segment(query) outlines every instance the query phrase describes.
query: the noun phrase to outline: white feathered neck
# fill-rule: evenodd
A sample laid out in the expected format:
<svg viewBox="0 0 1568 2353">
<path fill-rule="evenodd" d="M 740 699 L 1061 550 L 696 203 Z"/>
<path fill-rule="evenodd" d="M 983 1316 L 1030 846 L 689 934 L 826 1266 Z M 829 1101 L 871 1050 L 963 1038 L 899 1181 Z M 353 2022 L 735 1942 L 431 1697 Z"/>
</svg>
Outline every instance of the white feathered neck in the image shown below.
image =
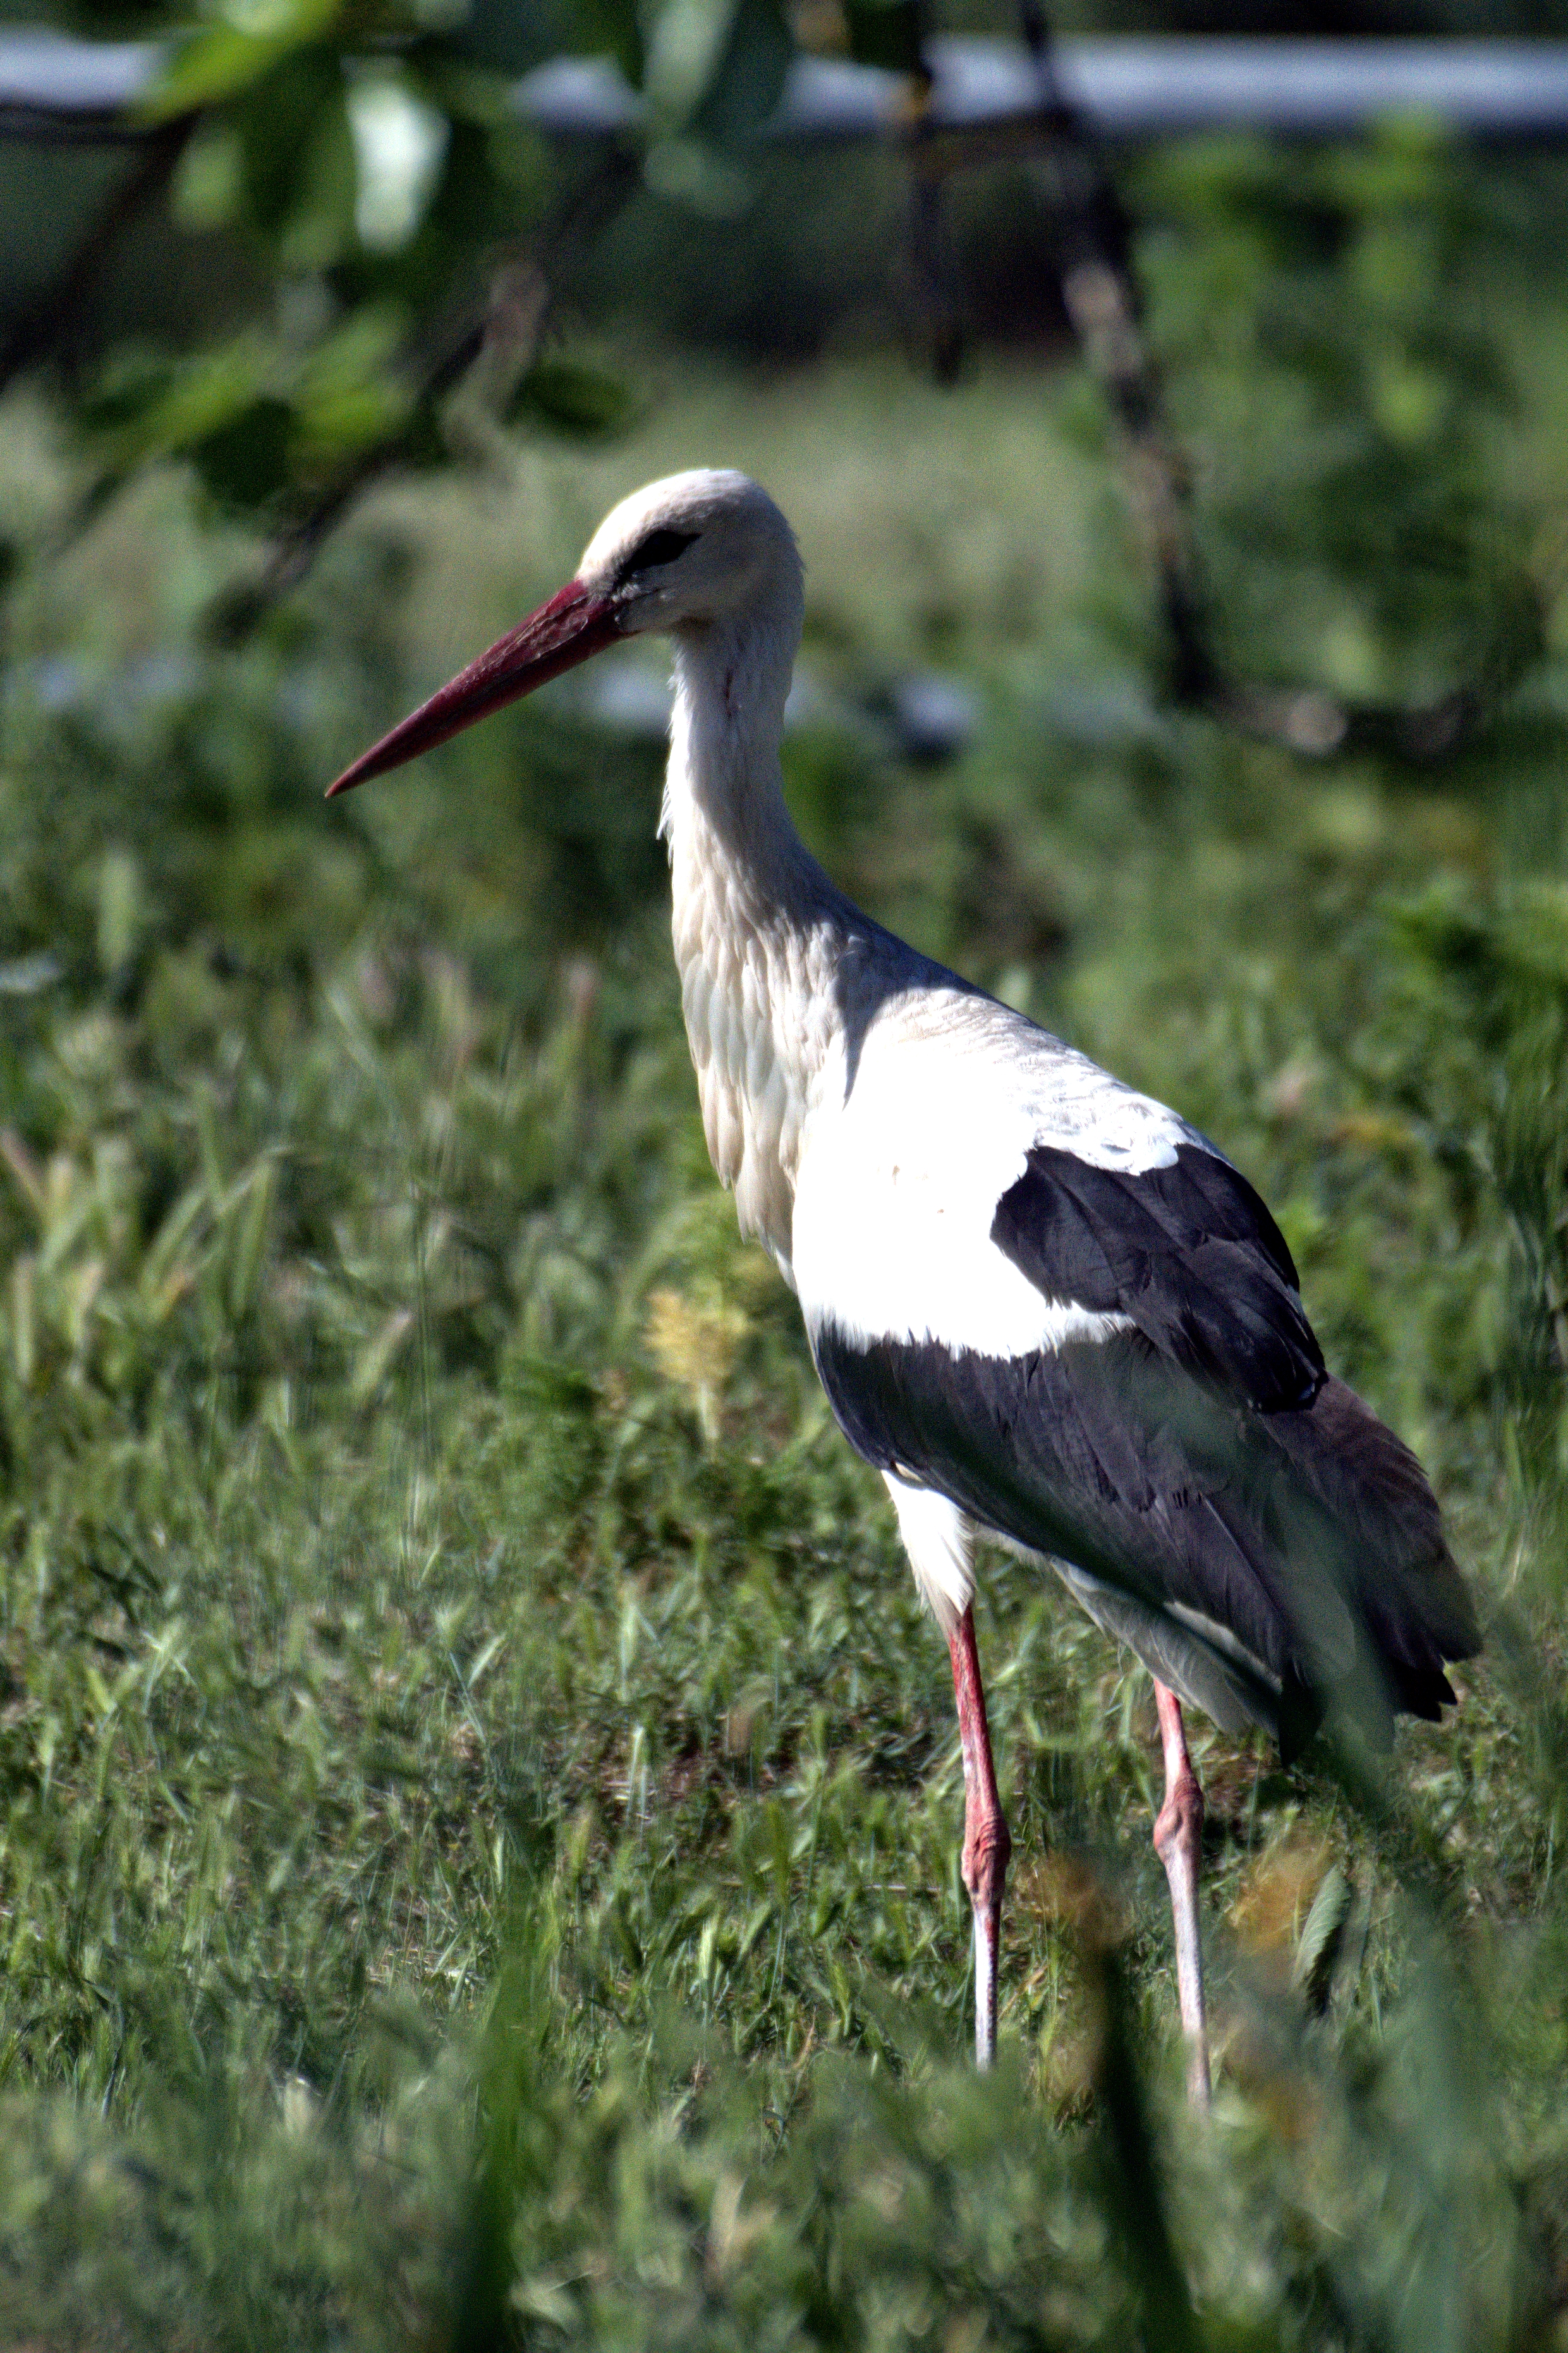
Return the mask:
<svg viewBox="0 0 1568 2353">
<path fill-rule="evenodd" d="M 734 1189 L 742 1229 L 762 1239 L 789 1274 L 795 1181 L 805 1123 L 837 1039 L 835 973 L 875 927 L 868 925 L 801 844 L 784 802 L 779 756 L 784 712 L 800 633 L 802 600 L 797 569 L 744 610 L 675 631 L 675 712 L 661 824 L 671 862 L 673 943 L 709 1150 L 721 1181 Z"/>
</svg>

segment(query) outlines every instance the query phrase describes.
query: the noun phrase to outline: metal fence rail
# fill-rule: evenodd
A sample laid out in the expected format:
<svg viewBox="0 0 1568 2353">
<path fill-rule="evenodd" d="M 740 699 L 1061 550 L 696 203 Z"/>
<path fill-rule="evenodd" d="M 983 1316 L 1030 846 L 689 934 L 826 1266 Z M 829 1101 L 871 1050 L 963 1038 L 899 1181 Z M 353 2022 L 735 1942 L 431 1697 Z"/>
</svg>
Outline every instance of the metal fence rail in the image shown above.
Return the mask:
<svg viewBox="0 0 1568 2353">
<path fill-rule="evenodd" d="M 1055 41 L 1050 55 L 1060 98 L 1105 140 L 1133 140 L 1238 128 L 1316 138 L 1352 135 L 1389 116 L 1424 116 L 1468 137 L 1554 142 L 1568 133 L 1568 42 L 1133 37 Z M 145 135 L 132 110 L 154 80 L 165 50 L 156 43 L 93 43 L 39 29 L 0 32 L 0 136 L 68 142 L 135 142 Z M 885 139 L 909 123 L 908 81 L 897 73 L 831 58 L 796 58 L 765 137 L 787 142 Z M 1023 121 L 1040 111 L 1038 68 L 1023 43 L 993 38 L 932 38 L 927 53 L 934 82 L 921 120 L 931 130 L 973 131 Z M 555 137 L 609 136 L 638 123 L 644 102 L 608 59 L 560 58 L 521 79 L 513 94 L 518 112 Z"/>
</svg>

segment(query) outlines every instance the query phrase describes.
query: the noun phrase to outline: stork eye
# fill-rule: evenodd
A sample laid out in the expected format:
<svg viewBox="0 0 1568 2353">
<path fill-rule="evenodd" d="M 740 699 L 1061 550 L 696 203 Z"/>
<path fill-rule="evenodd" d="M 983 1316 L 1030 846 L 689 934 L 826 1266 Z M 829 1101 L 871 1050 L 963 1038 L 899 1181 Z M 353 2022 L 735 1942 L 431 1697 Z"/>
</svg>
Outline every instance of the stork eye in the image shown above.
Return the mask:
<svg viewBox="0 0 1568 2353">
<path fill-rule="evenodd" d="M 672 563 L 700 535 L 661 527 L 651 532 L 623 563 L 620 573 L 621 579 L 627 579 L 647 569 Z"/>
</svg>

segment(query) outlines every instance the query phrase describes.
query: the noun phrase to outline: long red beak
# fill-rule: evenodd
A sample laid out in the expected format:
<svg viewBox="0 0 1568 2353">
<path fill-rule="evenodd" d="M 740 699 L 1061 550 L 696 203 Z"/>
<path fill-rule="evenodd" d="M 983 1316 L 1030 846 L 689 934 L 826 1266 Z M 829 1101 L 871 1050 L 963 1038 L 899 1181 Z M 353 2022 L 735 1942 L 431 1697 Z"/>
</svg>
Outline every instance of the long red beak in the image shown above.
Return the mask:
<svg viewBox="0 0 1568 2353">
<path fill-rule="evenodd" d="M 326 797 L 333 797 L 400 765 L 604 649 L 620 635 L 614 601 L 574 579 L 524 621 L 515 627 L 354 762 L 329 786 Z"/>
</svg>

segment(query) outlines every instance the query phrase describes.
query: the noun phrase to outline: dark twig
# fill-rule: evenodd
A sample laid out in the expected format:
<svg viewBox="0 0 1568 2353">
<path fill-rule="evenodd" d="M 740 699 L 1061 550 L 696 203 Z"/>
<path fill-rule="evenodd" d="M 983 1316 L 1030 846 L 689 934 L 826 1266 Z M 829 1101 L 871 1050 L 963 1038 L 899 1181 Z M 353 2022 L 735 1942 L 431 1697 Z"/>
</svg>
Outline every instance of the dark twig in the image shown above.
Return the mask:
<svg viewBox="0 0 1568 2353">
<path fill-rule="evenodd" d="M 913 167 L 910 224 L 910 251 L 916 295 L 926 329 L 932 371 L 939 385 L 951 385 L 957 380 L 963 355 L 963 327 L 953 290 L 954 276 L 951 237 L 945 212 L 945 174 L 923 170 L 917 145 Z"/>
<path fill-rule="evenodd" d="M 1198 568 L 1187 521 L 1185 470 L 1165 429 L 1162 399 L 1142 332 L 1140 299 L 1131 259 L 1131 230 L 1091 129 L 1064 97 L 1055 71 L 1049 32 L 1037 0 L 1020 0 L 1021 28 L 1037 79 L 1039 111 L 1026 122 L 955 131 L 931 124 L 917 109 L 906 135 L 916 152 L 917 190 L 934 189 L 952 171 L 1024 155 L 1048 171 L 1058 274 L 1068 322 L 1118 420 L 1125 448 L 1131 500 L 1156 576 L 1172 653 L 1170 692 L 1184 706 L 1212 704 L 1224 691 L 1205 616 Z"/>
<path fill-rule="evenodd" d="M 950 386 L 957 380 L 963 354 L 963 327 L 955 290 L 956 274 L 946 208 L 947 165 L 939 147 L 932 150 L 930 109 L 936 80 L 925 53 L 928 28 L 923 0 L 905 0 L 915 63 L 908 83 L 908 107 L 904 135 L 911 173 L 909 252 L 915 297 L 925 330 L 933 374 L 938 384 Z"/>
<path fill-rule="evenodd" d="M 81 113 L 32 106 L 0 103 L 0 144 L 37 145 L 53 149 L 140 148 L 160 140 L 167 126 L 161 123 L 150 129 L 131 121 L 120 113 Z"/>
<path fill-rule="evenodd" d="M 62 269 L 37 299 L 10 326 L 0 342 L 0 392 L 23 370 L 47 354 L 66 351 L 111 252 L 131 226 L 164 195 L 198 117 L 192 114 L 171 120 L 147 139 L 135 167 L 112 191 Z"/>
</svg>

